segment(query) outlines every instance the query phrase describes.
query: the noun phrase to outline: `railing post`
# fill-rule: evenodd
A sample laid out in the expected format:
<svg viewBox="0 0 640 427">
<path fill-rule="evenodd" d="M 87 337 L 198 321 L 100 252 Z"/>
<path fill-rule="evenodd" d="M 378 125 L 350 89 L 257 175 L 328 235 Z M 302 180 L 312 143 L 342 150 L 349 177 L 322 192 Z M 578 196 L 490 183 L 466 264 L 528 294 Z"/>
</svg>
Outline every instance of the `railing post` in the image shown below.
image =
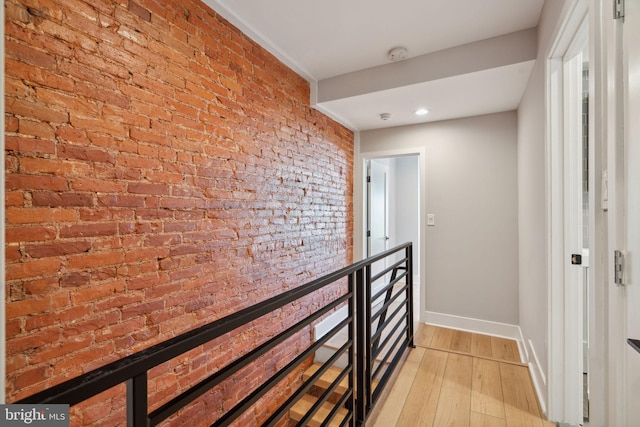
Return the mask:
<svg viewBox="0 0 640 427">
<path fill-rule="evenodd" d="M 349 348 L 348 355 L 349 365 L 351 368 L 349 375 L 349 389 L 352 390 L 351 397 L 348 403 L 348 408 L 353 415 L 355 415 L 356 407 L 356 387 L 357 375 L 356 368 L 357 364 L 356 359 L 356 348 L 357 331 L 356 327 L 357 321 L 357 298 L 356 285 L 354 282 L 354 273 L 348 275 L 348 291 L 351 295 L 351 297 L 348 301 L 348 313 L 352 320 L 349 325 L 348 330 L 349 334 L 348 339 L 352 343 Z M 352 415 L 349 425 L 355 427 L 357 423 L 357 417 Z"/>
<path fill-rule="evenodd" d="M 364 400 L 365 416 L 365 420 L 371 408 L 372 398 L 372 388 L 371 377 L 372 373 L 371 360 L 372 354 L 371 350 L 372 324 L 372 312 L 371 308 L 372 302 L 371 264 L 369 264 L 365 267 L 364 288 L 364 314 L 363 319 L 364 325 L 364 329 L 361 330 L 365 340 L 364 346 L 365 346 L 364 352 L 361 360 L 364 361 L 363 369 L 365 402 Z"/>
<path fill-rule="evenodd" d="M 147 374 L 146 372 L 130 379 L 126 383 L 127 395 L 126 393 L 127 403 L 126 409 L 127 411 L 127 427 L 149 427 L 148 406 Z"/>
<path fill-rule="evenodd" d="M 408 322 L 409 322 L 407 331 L 409 344 L 410 348 L 415 348 L 414 339 L 414 311 L 413 304 L 414 306 L 413 283 L 413 266 L 412 245 L 408 245 L 406 249 L 407 265 L 407 277 L 406 281 L 407 285 L 407 302 Z"/>
<path fill-rule="evenodd" d="M 356 282 L 355 287 L 356 313 L 356 353 L 355 351 L 356 361 L 355 367 L 356 373 L 356 393 L 355 422 L 356 426 L 363 426 L 365 421 L 365 356 L 366 341 L 364 331 L 365 303 L 364 280 L 364 270 L 360 268 L 355 273 Z"/>
</svg>

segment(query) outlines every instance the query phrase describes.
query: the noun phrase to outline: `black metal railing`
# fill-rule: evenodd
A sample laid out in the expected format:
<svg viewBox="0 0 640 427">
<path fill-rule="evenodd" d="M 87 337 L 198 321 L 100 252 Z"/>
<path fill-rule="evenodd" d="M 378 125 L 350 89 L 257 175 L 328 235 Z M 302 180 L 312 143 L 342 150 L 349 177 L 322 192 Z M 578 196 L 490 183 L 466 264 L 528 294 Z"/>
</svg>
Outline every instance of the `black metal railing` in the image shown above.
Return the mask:
<svg viewBox="0 0 640 427">
<path fill-rule="evenodd" d="M 330 274 L 230 315 L 33 395 L 13 403 L 26 404 L 68 404 L 73 406 L 125 382 L 127 422 L 128 427 L 156 426 L 290 338 L 302 333 L 326 315 L 343 306 L 347 306 L 347 315 L 324 335 L 302 350 L 281 369 L 244 397 L 211 425 L 225 426 L 237 419 L 280 382 L 309 363 L 317 351 L 346 328 L 348 332 L 342 343 L 309 379 L 298 381 L 299 386 L 267 419 L 256 424 L 271 426 L 279 422 L 316 383 L 322 374 L 335 365 L 338 359 L 345 355 L 347 361 L 334 381 L 320 395 L 297 423 L 304 426 L 328 401 L 333 405 L 321 425 L 326 425 L 337 420 L 341 426 L 362 426 L 366 420 L 406 349 L 413 346 L 412 244 L 406 243 Z M 148 389 L 148 371 L 248 324 L 337 282 L 344 283 L 346 289 L 339 297 L 229 363 L 169 401 L 149 412 Z M 348 386 L 336 397 L 337 388 L 346 378 Z M 388 267 L 375 267 L 381 263 L 393 263 Z M 372 276 L 374 267 L 381 271 Z M 391 279 L 385 283 L 390 273 Z"/>
</svg>

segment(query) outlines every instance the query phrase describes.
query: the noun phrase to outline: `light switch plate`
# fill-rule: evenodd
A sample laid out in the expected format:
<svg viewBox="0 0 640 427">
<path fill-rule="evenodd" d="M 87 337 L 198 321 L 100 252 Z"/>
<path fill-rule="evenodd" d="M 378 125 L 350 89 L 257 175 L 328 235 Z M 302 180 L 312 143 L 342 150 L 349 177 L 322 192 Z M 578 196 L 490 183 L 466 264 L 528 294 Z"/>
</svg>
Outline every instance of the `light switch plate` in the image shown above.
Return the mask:
<svg viewBox="0 0 640 427">
<path fill-rule="evenodd" d="M 435 214 L 427 214 L 427 225 L 430 226 L 435 226 Z"/>
</svg>

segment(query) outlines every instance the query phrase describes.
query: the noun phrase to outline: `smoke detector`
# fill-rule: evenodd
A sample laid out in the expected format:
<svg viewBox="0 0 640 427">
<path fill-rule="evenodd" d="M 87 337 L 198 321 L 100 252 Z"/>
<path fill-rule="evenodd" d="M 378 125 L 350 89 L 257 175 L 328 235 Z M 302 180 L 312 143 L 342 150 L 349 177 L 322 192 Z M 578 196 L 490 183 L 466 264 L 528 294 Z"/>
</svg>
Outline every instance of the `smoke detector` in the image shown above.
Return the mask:
<svg viewBox="0 0 640 427">
<path fill-rule="evenodd" d="M 380 117 L 381 120 L 385 120 L 385 121 L 390 119 L 391 118 L 391 114 L 389 113 L 381 113 L 379 117 Z"/>
<path fill-rule="evenodd" d="M 398 47 L 391 49 L 388 53 L 388 57 L 390 61 L 394 62 L 399 61 L 406 59 L 407 55 L 407 49 L 403 47 Z"/>
</svg>

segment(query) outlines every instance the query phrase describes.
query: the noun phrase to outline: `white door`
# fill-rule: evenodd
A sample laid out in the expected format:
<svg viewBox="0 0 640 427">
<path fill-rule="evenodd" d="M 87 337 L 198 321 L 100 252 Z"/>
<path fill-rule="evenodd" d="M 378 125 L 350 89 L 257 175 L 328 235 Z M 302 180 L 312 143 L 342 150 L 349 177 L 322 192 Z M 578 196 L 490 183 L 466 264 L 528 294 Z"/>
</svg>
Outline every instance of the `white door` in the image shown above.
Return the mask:
<svg viewBox="0 0 640 427">
<path fill-rule="evenodd" d="M 626 194 L 626 242 L 625 259 L 626 321 L 625 329 L 627 338 L 640 339 L 640 0 L 627 0 L 623 28 L 623 67 L 625 86 L 624 90 L 625 126 L 624 147 Z M 626 425 L 640 425 L 640 353 L 626 345 L 625 361 L 626 371 L 624 376 L 626 380 L 625 407 Z"/>
<path fill-rule="evenodd" d="M 388 201 L 389 193 L 389 170 L 388 161 L 383 159 L 379 160 L 374 159 L 368 162 L 368 215 L 368 245 L 367 256 L 371 256 L 382 252 L 388 248 L 389 234 L 389 205 Z"/>
</svg>

